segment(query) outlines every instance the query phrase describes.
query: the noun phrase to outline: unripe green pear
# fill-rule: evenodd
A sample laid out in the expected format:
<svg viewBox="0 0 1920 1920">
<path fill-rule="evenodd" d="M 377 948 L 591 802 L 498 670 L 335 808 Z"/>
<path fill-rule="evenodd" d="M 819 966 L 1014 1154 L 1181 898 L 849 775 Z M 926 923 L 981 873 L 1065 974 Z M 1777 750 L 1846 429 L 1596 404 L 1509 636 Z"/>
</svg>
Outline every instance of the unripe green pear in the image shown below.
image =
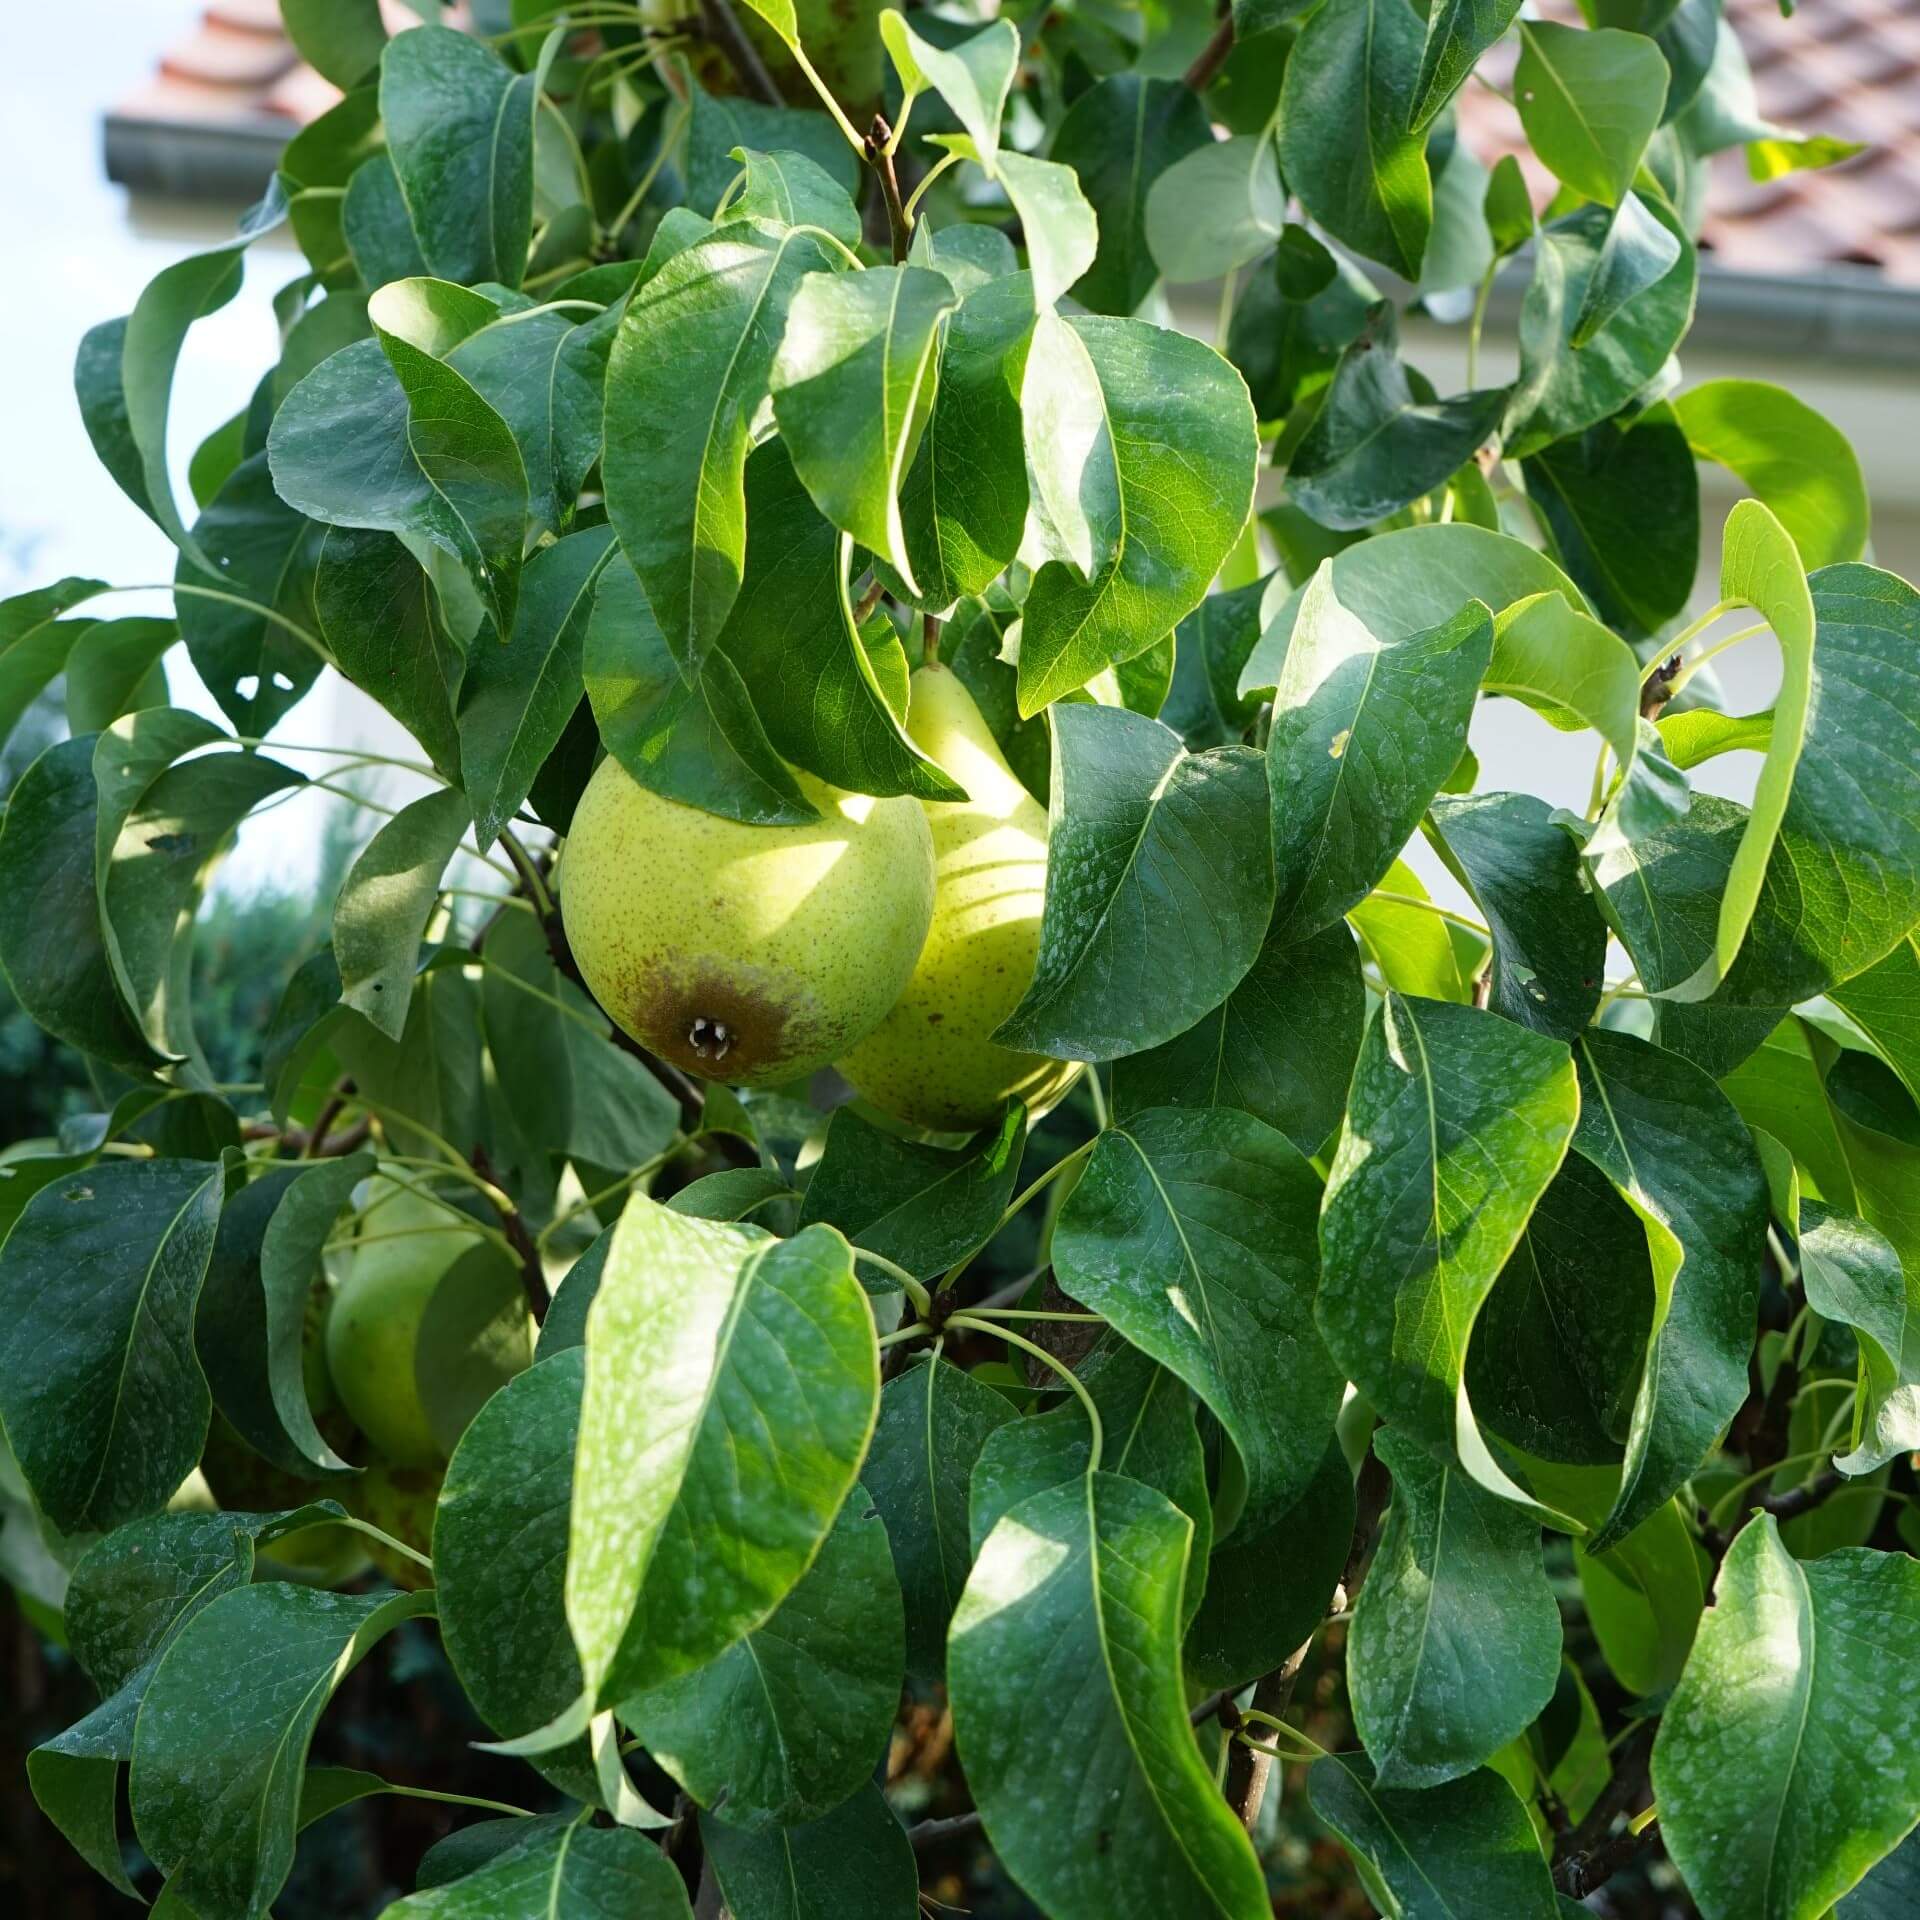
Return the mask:
<svg viewBox="0 0 1920 1920">
<path fill-rule="evenodd" d="M 477 1229 L 463 1225 L 449 1209 L 400 1184 L 377 1175 L 368 1184 L 358 1244 L 327 1316 L 325 1349 L 328 1372 L 342 1407 L 378 1453 L 397 1465 L 438 1464 L 445 1456 L 435 1440 L 420 1397 L 415 1374 L 415 1347 L 423 1314 L 447 1269 L 477 1243 Z"/>
<path fill-rule="evenodd" d="M 992 1122 L 1010 1096 L 1039 1109 L 1058 1099 L 1080 1070 L 1079 1065 L 1008 1049 L 989 1038 L 1022 999 L 1035 969 L 1045 892 L 1048 818 L 1011 770 L 971 696 L 951 669 L 928 663 L 912 674 L 908 730 L 922 750 L 969 793 L 967 802 L 925 802 L 935 853 L 936 897 L 932 924 L 913 975 L 897 1003 L 876 1029 L 837 1062 L 840 1071 L 868 1100 L 901 1120 L 943 1131 L 969 1130 Z"/>
<path fill-rule="evenodd" d="M 258 1456 L 217 1410 L 213 1415 L 200 1471 L 219 1509 L 241 1513 L 276 1512 L 295 1509 L 321 1497 L 337 1497 L 338 1486 L 300 1479 Z M 264 1569 L 308 1584 L 335 1586 L 363 1571 L 368 1558 L 363 1537 L 337 1524 L 325 1524 L 283 1537 L 260 1551 Z"/>
<path fill-rule="evenodd" d="M 356 1516 L 430 1558 L 434 1519 L 444 1475 L 443 1465 L 409 1466 L 375 1457 L 348 1490 L 343 1502 Z M 371 1560 L 397 1585 L 411 1592 L 432 1585 L 432 1571 L 382 1543 L 361 1538 Z"/>
<path fill-rule="evenodd" d="M 933 849 L 925 817 L 915 800 L 846 794 L 801 774 L 800 783 L 822 818 L 796 827 L 750 826 L 683 805 L 642 788 L 610 757 L 596 770 L 576 808 L 560 871 L 566 935 L 585 982 L 612 1020 L 651 1051 L 692 1074 L 748 1086 L 775 1086 L 826 1066 L 878 1024 L 908 982 L 934 908 Z"/>
</svg>

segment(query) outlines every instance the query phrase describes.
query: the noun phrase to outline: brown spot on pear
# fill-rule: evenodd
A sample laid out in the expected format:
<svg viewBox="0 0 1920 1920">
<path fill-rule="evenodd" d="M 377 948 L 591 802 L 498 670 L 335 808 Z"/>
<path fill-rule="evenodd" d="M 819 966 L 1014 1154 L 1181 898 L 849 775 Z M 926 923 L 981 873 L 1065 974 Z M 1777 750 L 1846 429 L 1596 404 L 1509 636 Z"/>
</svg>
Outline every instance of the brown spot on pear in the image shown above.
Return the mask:
<svg viewBox="0 0 1920 1920">
<path fill-rule="evenodd" d="M 915 800 L 847 794 L 803 775 L 796 776 L 821 818 L 793 826 L 752 826 L 690 807 L 644 789 L 611 757 L 597 769 L 575 811 L 560 872 L 566 934 L 583 979 L 608 1015 L 649 1050 L 695 1076 L 748 1086 L 778 1086 L 828 1065 L 884 1018 L 910 977 L 934 911 L 933 845 L 925 817 Z"/>
<path fill-rule="evenodd" d="M 1042 1109 L 1060 1098 L 1081 1066 L 1002 1047 L 989 1038 L 1024 996 L 1037 958 L 1045 891 L 1048 818 L 1010 768 L 968 691 L 950 668 L 928 663 L 912 674 L 908 730 L 924 752 L 969 794 L 966 802 L 924 804 L 934 846 L 936 890 L 932 925 L 910 982 L 885 1021 L 837 1062 L 840 1072 L 870 1101 L 901 1120 L 941 1131 L 969 1130 L 991 1123 L 1010 1096 Z"/>
</svg>

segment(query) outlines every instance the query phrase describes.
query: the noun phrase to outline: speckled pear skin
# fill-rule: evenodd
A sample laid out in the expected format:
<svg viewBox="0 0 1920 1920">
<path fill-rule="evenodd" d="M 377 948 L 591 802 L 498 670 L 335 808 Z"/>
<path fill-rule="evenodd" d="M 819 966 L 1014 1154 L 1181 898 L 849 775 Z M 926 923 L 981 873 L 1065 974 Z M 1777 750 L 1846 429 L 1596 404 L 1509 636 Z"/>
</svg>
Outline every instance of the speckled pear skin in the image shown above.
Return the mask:
<svg viewBox="0 0 1920 1920">
<path fill-rule="evenodd" d="M 935 854 L 936 893 L 932 925 L 911 980 L 884 1022 L 837 1062 L 839 1070 L 868 1100 L 900 1120 L 942 1132 L 970 1130 L 993 1122 L 1010 1096 L 1041 1110 L 1059 1098 L 1080 1071 L 1080 1065 L 1007 1049 L 989 1038 L 1022 998 L 1030 982 L 1038 950 L 1045 889 L 1048 819 L 1004 759 L 976 705 L 954 672 L 929 663 L 912 674 L 908 729 L 917 744 L 970 794 L 967 803 L 924 802 Z"/>
<path fill-rule="evenodd" d="M 934 898 L 932 838 L 917 801 L 843 793 L 803 774 L 796 777 L 822 818 L 804 826 L 754 827 L 686 806 L 643 789 L 610 757 L 596 770 L 576 810 L 559 871 L 564 928 L 584 980 L 610 1018 L 655 1054 L 696 1076 L 752 1087 L 783 1084 L 829 1064 L 875 1026 L 905 987 L 927 934 Z"/>
</svg>

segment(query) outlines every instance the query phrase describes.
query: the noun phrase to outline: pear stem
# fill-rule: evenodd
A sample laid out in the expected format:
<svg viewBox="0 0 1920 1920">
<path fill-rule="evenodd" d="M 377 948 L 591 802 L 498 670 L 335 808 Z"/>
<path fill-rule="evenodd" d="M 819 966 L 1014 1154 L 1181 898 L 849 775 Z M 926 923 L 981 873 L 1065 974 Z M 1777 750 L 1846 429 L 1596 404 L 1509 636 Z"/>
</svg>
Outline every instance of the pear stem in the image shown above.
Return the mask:
<svg viewBox="0 0 1920 1920">
<path fill-rule="evenodd" d="M 923 664 L 928 667 L 940 665 L 940 639 L 943 623 L 940 617 L 932 614 L 926 614 L 923 618 Z"/>
</svg>

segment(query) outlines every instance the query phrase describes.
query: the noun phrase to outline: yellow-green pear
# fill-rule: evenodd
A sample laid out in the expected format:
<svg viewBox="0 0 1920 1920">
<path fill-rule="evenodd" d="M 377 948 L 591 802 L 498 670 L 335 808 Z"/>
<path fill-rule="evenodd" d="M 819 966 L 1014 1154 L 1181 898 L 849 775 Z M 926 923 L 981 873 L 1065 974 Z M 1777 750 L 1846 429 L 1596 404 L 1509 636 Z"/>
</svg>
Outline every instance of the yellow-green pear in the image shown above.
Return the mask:
<svg viewBox="0 0 1920 1920">
<path fill-rule="evenodd" d="M 903 1121 L 942 1131 L 969 1130 L 992 1122 L 1010 1096 L 1039 1109 L 1058 1099 L 1080 1070 L 1080 1065 L 1007 1049 L 989 1038 L 1025 995 L 1037 957 L 1045 890 L 1048 818 L 1009 767 L 980 712 L 958 677 L 943 665 L 927 664 L 912 674 L 908 729 L 920 748 L 969 794 L 967 802 L 925 802 L 935 853 L 936 895 L 932 925 L 911 980 L 884 1022 L 837 1062 L 840 1072 L 872 1103 Z"/>
<path fill-rule="evenodd" d="M 421 1466 L 444 1461 L 421 1401 L 415 1374 L 415 1347 L 423 1314 L 446 1271 L 478 1242 L 479 1234 L 443 1205 L 398 1182 L 376 1175 L 365 1190 L 359 1238 L 326 1320 L 325 1350 L 328 1373 L 343 1409 L 380 1454 L 398 1465 Z"/>
<path fill-rule="evenodd" d="M 611 1019 L 654 1053 L 692 1074 L 747 1086 L 778 1085 L 827 1065 L 877 1025 L 908 983 L 934 908 L 933 847 L 925 818 L 916 800 L 847 794 L 800 774 L 799 782 L 821 818 L 795 826 L 750 826 L 684 805 L 644 789 L 611 757 L 595 771 L 575 811 L 560 870 L 565 931 L 584 981 Z"/>
<path fill-rule="evenodd" d="M 430 1559 L 434 1521 L 445 1470 L 441 1464 L 404 1466 L 376 1457 L 346 1490 L 342 1501 L 354 1515 Z M 401 1588 L 414 1592 L 432 1584 L 432 1570 L 386 1544 L 361 1537 L 361 1543 L 374 1564 Z"/>
</svg>

